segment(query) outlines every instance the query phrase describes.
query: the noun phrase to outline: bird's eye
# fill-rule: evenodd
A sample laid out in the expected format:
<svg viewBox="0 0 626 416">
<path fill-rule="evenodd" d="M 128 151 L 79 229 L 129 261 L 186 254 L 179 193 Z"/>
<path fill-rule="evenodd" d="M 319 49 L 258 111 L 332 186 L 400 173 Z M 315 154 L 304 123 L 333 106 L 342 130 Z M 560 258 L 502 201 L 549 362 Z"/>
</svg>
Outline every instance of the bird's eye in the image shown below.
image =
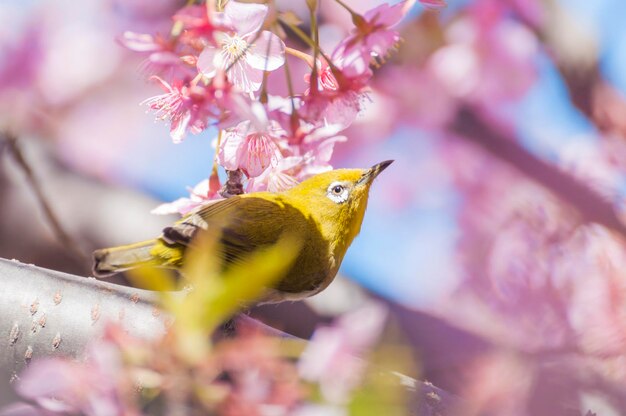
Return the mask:
<svg viewBox="0 0 626 416">
<path fill-rule="evenodd" d="M 327 195 L 329 199 L 336 203 L 342 203 L 347 201 L 349 194 L 349 189 L 344 185 L 340 183 L 335 182 L 330 185 L 327 190 Z"/>
</svg>

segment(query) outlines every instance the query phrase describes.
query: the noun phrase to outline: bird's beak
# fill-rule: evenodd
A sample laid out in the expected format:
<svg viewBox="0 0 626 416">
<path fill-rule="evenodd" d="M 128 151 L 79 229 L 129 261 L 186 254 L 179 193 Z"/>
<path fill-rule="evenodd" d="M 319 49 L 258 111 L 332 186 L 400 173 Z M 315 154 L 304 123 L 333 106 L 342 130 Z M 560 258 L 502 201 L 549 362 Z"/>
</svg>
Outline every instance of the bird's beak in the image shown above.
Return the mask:
<svg viewBox="0 0 626 416">
<path fill-rule="evenodd" d="M 357 181 L 357 185 L 370 183 L 385 169 L 391 164 L 393 163 L 393 160 L 388 160 L 377 164 L 371 167 L 371 168 L 364 172 L 360 179 Z"/>
</svg>

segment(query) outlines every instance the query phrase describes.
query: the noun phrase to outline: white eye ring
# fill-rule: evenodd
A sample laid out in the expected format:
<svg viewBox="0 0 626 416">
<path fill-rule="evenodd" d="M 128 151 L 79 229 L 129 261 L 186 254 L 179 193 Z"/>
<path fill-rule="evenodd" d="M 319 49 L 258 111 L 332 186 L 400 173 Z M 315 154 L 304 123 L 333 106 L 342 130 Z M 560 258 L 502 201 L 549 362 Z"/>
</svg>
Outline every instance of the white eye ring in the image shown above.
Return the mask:
<svg viewBox="0 0 626 416">
<path fill-rule="evenodd" d="M 334 182 L 327 188 L 327 197 L 334 202 L 339 204 L 347 201 L 349 194 L 349 189 L 339 182 Z"/>
</svg>

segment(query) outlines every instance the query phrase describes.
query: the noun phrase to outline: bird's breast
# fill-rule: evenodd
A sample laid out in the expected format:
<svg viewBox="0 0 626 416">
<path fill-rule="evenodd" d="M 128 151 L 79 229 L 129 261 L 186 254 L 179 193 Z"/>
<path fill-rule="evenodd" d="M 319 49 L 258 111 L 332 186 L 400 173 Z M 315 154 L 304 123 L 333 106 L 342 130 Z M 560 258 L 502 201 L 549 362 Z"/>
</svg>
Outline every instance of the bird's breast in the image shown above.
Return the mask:
<svg viewBox="0 0 626 416">
<path fill-rule="evenodd" d="M 335 256 L 330 250 L 328 244 L 320 242 L 310 241 L 304 244 L 304 246 L 293 265 L 285 277 L 280 282 L 277 287 L 278 290 L 291 293 L 302 293 L 304 297 L 314 294 L 322 290 L 328 286 L 336 274 L 339 266 Z"/>
</svg>

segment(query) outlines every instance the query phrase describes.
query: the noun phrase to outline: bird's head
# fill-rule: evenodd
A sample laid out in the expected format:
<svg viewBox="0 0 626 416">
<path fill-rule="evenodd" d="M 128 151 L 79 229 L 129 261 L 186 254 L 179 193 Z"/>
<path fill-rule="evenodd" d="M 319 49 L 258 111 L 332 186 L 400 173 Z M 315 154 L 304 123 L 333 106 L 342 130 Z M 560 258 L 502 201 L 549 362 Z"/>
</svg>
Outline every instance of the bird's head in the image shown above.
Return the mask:
<svg viewBox="0 0 626 416">
<path fill-rule="evenodd" d="M 304 205 L 305 211 L 310 212 L 323 227 L 327 233 L 338 231 L 346 236 L 348 245 L 359 232 L 367 204 L 369 190 L 375 178 L 381 172 L 394 161 L 389 160 L 377 164 L 367 169 L 338 169 L 322 173 L 310 178 L 287 192 L 294 198 Z"/>
</svg>

